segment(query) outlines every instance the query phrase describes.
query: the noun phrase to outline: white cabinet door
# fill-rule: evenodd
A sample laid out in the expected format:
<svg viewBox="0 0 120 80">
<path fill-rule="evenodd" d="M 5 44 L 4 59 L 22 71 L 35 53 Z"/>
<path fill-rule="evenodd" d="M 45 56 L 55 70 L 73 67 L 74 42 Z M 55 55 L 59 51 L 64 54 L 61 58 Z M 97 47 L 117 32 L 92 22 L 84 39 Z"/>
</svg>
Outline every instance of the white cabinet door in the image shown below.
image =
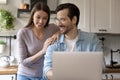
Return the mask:
<svg viewBox="0 0 120 80">
<path fill-rule="evenodd" d="M 14 75 L 0 75 L 0 80 L 16 80 L 16 76 Z"/>
<path fill-rule="evenodd" d="M 102 80 L 120 80 L 120 74 L 118 73 L 104 73 L 102 76 Z"/>
<path fill-rule="evenodd" d="M 113 33 L 120 33 L 120 0 L 111 0 L 111 27 L 110 32 Z"/>
<path fill-rule="evenodd" d="M 91 0 L 91 32 L 100 33 L 120 33 L 120 0 Z"/>
<path fill-rule="evenodd" d="M 110 8 L 111 4 L 110 6 L 111 2 L 110 4 L 111 0 L 91 0 L 91 32 L 102 33 L 109 33 L 110 32 L 109 29 L 111 29 L 110 21 L 111 23 L 110 19 L 111 15 L 110 12 Z"/>
<path fill-rule="evenodd" d="M 78 29 L 80 29 L 84 31 L 89 32 L 90 30 L 90 0 L 81 0 L 78 2 L 76 1 L 75 5 L 76 3 L 79 8 L 80 10 L 80 18 L 78 26 Z"/>
</svg>

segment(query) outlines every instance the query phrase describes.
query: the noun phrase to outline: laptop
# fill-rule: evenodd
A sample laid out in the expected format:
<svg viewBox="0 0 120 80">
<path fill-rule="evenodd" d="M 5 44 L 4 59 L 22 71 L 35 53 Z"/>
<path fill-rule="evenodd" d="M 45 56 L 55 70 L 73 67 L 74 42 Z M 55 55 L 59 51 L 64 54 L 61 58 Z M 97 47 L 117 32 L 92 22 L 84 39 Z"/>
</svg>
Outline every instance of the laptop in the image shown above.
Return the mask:
<svg viewBox="0 0 120 80">
<path fill-rule="evenodd" d="M 52 80 L 102 80 L 102 71 L 103 57 L 103 53 L 101 52 L 53 52 L 53 65 L 52 63 L 53 69 L 53 75 Z"/>
</svg>

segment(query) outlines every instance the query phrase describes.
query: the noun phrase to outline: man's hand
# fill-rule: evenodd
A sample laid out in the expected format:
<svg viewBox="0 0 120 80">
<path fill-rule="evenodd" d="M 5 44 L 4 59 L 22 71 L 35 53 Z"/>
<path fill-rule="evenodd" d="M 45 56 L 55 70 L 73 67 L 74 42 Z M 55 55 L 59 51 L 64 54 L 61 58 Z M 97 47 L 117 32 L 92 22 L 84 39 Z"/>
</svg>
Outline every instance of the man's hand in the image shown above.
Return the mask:
<svg viewBox="0 0 120 80">
<path fill-rule="evenodd" d="M 48 79 L 49 80 L 51 80 L 53 75 L 52 69 L 48 71 L 46 75 Z"/>
</svg>

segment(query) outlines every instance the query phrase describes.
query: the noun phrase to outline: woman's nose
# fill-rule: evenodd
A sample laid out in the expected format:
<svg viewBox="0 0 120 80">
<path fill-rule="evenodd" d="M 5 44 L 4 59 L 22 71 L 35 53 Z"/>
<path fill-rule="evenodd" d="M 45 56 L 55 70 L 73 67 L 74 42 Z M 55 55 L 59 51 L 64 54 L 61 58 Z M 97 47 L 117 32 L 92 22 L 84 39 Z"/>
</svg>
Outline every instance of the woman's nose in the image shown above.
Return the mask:
<svg viewBox="0 0 120 80">
<path fill-rule="evenodd" d="M 42 23 L 43 23 L 43 19 L 39 19 L 39 22 Z"/>
</svg>

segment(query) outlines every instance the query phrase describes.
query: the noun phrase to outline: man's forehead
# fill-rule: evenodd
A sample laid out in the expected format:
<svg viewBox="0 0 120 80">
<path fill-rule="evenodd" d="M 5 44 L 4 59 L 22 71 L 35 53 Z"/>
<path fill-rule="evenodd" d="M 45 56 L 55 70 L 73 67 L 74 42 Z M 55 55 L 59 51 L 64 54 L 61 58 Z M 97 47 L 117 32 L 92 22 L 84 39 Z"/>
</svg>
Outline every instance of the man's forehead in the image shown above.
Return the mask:
<svg viewBox="0 0 120 80">
<path fill-rule="evenodd" d="M 68 10 L 67 9 L 63 9 L 63 10 L 58 11 L 56 17 L 59 18 L 64 18 L 68 17 Z"/>
</svg>

